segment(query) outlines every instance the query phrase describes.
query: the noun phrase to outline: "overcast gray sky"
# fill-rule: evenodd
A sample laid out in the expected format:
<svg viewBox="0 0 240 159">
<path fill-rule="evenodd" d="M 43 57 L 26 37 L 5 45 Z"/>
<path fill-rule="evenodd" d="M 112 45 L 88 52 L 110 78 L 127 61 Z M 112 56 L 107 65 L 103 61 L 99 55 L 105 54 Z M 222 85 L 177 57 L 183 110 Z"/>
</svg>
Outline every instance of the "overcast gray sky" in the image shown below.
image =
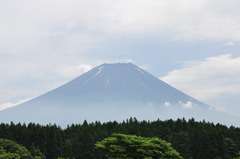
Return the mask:
<svg viewBox="0 0 240 159">
<path fill-rule="evenodd" d="M 240 117 L 240 19 L 239 0 L 157 0 L 49 0 L 0 0 L 0 109 L 2 109 L 27 100 L 42 94 L 65 83 L 98 65 L 107 62 L 132 62 L 180 90 L 204 102 L 213 106 L 216 111 L 224 111 Z"/>
</svg>

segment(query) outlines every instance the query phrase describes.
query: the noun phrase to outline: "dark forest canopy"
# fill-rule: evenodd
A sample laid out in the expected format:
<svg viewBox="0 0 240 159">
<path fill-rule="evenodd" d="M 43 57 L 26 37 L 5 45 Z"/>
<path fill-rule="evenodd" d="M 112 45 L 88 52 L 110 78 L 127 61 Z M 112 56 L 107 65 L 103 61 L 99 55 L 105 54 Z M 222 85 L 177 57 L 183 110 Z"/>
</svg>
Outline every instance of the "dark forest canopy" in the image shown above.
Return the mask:
<svg viewBox="0 0 240 159">
<path fill-rule="evenodd" d="M 47 125 L 43 126 L 35 123 L 23 124 L 16 124 L 12 123 L 8 124 L 0 124 L 0 138 L 10 139 L 17 143 L 26 147 L 32 153 L 38 151 L 39 155 L 41 151 L 45 155 L 47 159 L 55 159 L 59 157 L 81 159 L 104 159 L 104 154 L 95 148 L 95 144 L 105 138 L 109 137 L 114 133 L 118 133 L 141 136 L 144 137 L 157 137 L 170 143 L 174 149 L 180 153 L 180 155 L 186 159 L 230 159 L 238 157 L 240 149 L 240 128 L 234 127 L 233 126 L 229 127 L 219 124 L 208 123 L 204 121 L 198 122 L 193 119 L 187 120 L 183 119 L 160 121 L 162 120 L 150 121 L 139 121 L 135 118 L 131 118 L 120 123 L 115 121 L 103 123 L 99 122 L 89 123 L 85 121 L 81 124 L 73 124 L 64 129 L 56 125 Z"/>
</svg>

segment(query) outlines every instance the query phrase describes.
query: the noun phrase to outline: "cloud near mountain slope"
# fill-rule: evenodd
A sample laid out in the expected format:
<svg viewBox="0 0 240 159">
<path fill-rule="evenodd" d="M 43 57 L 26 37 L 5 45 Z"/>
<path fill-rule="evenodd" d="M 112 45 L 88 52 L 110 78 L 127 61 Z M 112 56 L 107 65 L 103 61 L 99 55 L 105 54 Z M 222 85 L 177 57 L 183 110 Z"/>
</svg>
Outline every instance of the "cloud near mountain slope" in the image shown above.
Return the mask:
<svg viewBox="0 0 240 159">
<path fill-rule="evenodd" d="M 206 100 L 218 97 L 220 95 L 226 93 L 236 94 L 240 94 L 240 57 L 234 57 L 230 54 L 220 55 L 221 56 L 211 57 L 207 58 L 202 61 L 192 61 L 184 63 L 185 66 L 181 69 L 171 71 L 169 74 L 164 77 L 161 77 L 160 79 L 189 94 L 198 99 L 202 100 Z"/>
<path fill-rule="evenodd" d="M 218 105 L 213 105 L 215 110 L 219 111 L 223 111 L 240 116 L 237 112 L 240 110 L 238 105 L 238 101 L 233 100 L 231 96 L 235 96 L 237 98 L 240 94 L 240 57 L 236 57 L 229 54 L 226 54 L 218 56 L 212 57 L 207 58 L 202 61 L 190 61 L 184 63 L 183 68 L 171 71 L 166 76 L 159 78 L 162 80 L 200 100 L 206 103 L 210 103 L 215 100 L 222 98 L 226 100 L 224 101 L 229 101 L 229 104 L 225 103 L 220 103 L 220 101 Z M 225 104 L 225 107 L 221 106 Z"/>
</svg>

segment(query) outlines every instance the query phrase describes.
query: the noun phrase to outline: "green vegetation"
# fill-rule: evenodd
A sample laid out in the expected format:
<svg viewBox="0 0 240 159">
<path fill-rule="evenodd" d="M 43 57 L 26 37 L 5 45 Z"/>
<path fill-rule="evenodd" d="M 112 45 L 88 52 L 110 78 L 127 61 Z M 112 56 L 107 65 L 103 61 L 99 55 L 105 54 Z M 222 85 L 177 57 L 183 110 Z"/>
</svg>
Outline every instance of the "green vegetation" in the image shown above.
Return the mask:
<svg viewBox="0 0 240 159">
<path fill-rule="evenodd" d="M 33 157 L 29 151 L 23 146 L 20 145 L 10 140 L 6 139 L 4 139 L 0 138 L 0 159 L 43 159 L 39 156 L 35 156 Z"/>
<path fill-rule="evenodd" d="M 12 123 L 8 124 L 0 124 L 0 138 L 9 139 L 28 149 L 32 156 L 37 156 L 48 159 L 56 159 L 61 157 L 67 159 L 106 159 L 104 151 L 95 148 L 97 143 L 104 140 L 106 138 L 111 137 L 115 133 L 140 136 L 144 139 L 157 138 L 164 140 L 169 143 L 171 143 L 171 147 L 177 151 L 185 159 L 231 159 L 239 157 L 240 147 L 240 128 L 234 127 L 233 126 L 229 127 L 223 125 L 210 123 L 204 121 L 202 122 L 197 122 L 193 119 L 186 121 L 185 119 L 171 120 L 163 121 L 159 120 L 151 122 L 149 121 L 139 121 L 135 118 L 131 118 L 122 122 L 116 122 L 116 121 L 104 123 L 97 122 L 89 123 L 85 121 L 81 124 L 74 124 L 69 126 L 65 129 L 62 129 L 56 125 L 47 125 L 43 126 L 38 124 L 31 123 L 27 124 L 16 124 Z M 8 153 L 15 153 L 2 148 L 1 147 L 0 152 L 1 155 Z"/>
<path fill-rule="evenodd" d="M 96 143 L 96 147 L 105 150 L 106 154 L 107 157 L 111 159 L 157 159 L 161 158 L 182 159 L 182 158 L 178 152 L 171 147 L 171 144 L 165 141 L 158 138 L 141 137 L 134 135 L 117 134 L 113 134 L 112 137 L 106 138 L 100 142 Z"/>
</svg>

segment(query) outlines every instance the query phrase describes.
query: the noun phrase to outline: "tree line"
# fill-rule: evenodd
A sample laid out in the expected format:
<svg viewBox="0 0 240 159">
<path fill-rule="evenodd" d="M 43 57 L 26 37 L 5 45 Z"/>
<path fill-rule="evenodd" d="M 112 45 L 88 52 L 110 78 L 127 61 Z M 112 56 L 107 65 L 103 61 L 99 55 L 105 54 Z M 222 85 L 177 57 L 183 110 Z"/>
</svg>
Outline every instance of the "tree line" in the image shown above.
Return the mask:
<svg viewBox="0 0 240 159">
<path fill-rule="evenodd" d="M 105 138 L 109 137 L 114 133 L 118 133 L 141 136 L 144 137 L 157 137 L 171 143 L 171 145 L 183 158 L 188 159 L 231 159 L 239 157 L 240 147 L 240 128 L 232 126 L 228 127 L 224 125 L 211 123 L 203 121 L 199 122 L 192 119 L 186 120 L 184 119 L 160 121 L 162 120 L 150 121 L 139 121 L 134 117 L 122 122 L 112 121 L 102 123 L 98 121 L 89 124 L 86 120 L 80 124 L 73 124 L 64 129 L 54 124 L 42 125 L 33 123 L 25 124 L 16 123 L 4 124 L 5 123 L 0 124 L 0 138 L 9 139 L 27 148 L 30 152 L 36 156 L 41 156 L 42 159 L 55 159 L 59 157 L 73 159 L 105 159 L 105 154 L 101 151 L 95 148 L 97 143 Z"/>
</svg>

